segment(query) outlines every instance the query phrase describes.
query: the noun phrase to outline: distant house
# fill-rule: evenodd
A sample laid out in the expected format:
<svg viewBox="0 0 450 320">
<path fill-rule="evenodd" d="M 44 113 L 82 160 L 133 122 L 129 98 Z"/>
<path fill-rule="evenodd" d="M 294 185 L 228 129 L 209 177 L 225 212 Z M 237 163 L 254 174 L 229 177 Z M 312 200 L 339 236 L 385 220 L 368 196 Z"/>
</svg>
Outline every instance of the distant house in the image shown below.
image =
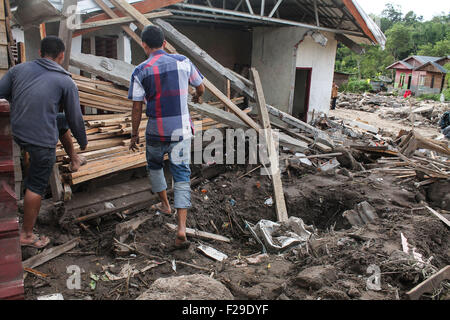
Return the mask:
<svg viewBox="0 0 450 320">
<path fill-rule="evenodd" d="M 450 56 L 442 57 L 418 56 L 411 56 L 403 60 L 398 61 L 386 68 L 391 69 L 396 71 L 394 84 L 394 88 L 402 90 L 411 90 L 416 95 L 426 94 L 428 93 L 437 94 L 443 92 L 441 91 L 448 87 L 445 81 L 445 76 L 448 71 L 443 66 L 450 61 Z"/>
<path fill-rule="evenodd" d="M 351 73 L 347 73 L 343 72 L 335 71 L 334 74 L 333 82 L 339 87 L 343 85 L 344 84 L 348 83 L 350 77 L 356 74 Z"/>
</svg>

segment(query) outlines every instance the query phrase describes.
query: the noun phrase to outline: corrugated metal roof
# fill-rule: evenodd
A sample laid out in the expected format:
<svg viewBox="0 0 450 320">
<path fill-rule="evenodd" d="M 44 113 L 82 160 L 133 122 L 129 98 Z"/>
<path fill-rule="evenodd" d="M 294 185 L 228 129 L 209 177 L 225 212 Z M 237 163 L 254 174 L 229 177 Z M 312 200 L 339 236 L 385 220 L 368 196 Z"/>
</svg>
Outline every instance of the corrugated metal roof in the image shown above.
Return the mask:
<svg viewBox="0 0 450 320">
<path fill-rule="evenodd" d="M 22 257 L 19 236 L 19 229 L 16 200 L 13 188 L 14 184 L 14 171 L 12 151 L 12 139 L 10 127 L 9 112 L 9 105 L 0 105 L 0 145 L 0 299 L 24 299 Z"/>
</svg>

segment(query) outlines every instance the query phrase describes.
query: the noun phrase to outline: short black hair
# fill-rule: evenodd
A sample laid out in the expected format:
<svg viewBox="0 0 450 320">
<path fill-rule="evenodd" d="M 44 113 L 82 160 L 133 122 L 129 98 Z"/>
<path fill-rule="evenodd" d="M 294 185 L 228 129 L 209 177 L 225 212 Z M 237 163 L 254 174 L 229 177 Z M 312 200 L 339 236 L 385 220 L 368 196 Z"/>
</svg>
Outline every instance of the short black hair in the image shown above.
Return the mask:
<svg viewBox="0 0 450 320">
<path fill-rule="evenodd" d="M 65 46 L 62 40 L 59 38 L 55 36 L 46 36 L 41 42 L 41 57 L 47 57 L 56 58 L 60 53 L 65 51 Z"/>
<path fill-rule="evenodd" d="M 152 49 L 158 48 L 162 47 L 163 44 L 165 39 L 163 31 L 157 26 L 146 26 L 142 32 L 141 37 L 142 41 L 147 44 L 148 47 Z"/>
</svg>

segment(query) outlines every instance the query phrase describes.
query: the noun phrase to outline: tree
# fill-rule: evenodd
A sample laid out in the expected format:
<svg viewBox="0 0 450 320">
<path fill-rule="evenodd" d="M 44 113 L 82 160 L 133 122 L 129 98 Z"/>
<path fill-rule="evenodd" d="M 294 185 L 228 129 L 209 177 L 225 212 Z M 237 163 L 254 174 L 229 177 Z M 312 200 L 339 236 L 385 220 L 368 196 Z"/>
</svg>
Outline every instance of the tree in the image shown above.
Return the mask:
<svg viewBox="0 0 450 320">
<path fill-rule="evenodd" d="M 450 54 L 450 38 L 446 39 L 436 42 L 434 45 L 430 43 L 425 45 L 420 46 L 418 51 L 418 55 L 422 55 L 440 57 L 445 56 Z"/>
<path fill-rule="evenodd" d="M 412 39 L 411 35 L 413 30 L 412 27 L 407 26 L 403 23 L 396 23 L 393 27 L 386 32 L 387 41 L 386 42 L 386 49 L 394 56 L 396 60 L 400 60 L 405 58 L 412 53 L 414 48 Z"/>
<path fill-rule="evenodd" d="M 399 5 L 395 6 L 393 4 L 389 3 L 387 4 L 386 4 L 385 8 L 382 12 L 380 22 L 380 27 L 383 32 L 387 31 L 389 29 L 396 23 L 401 21 L 402 19 L 402 13 Z"/>
</svg>

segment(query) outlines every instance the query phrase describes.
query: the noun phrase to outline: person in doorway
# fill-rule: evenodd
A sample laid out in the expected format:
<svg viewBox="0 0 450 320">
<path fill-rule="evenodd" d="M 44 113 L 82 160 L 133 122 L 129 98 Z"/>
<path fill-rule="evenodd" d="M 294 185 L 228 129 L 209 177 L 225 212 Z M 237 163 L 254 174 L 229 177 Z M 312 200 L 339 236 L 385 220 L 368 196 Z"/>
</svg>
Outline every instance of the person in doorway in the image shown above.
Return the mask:
<svg viewBox="0 0 450 320">
<path fill-rule="evenodd" d="M 332 89 L 332 101 L 331 110 L 335 110 L 336 108 L 336 104 L 338 95 L 338 91 L 339 87 L 337 86 L 335 82 L 333 82 Z"/>
<path fill-rule="evenodd" d="M 20 235 L 20 245 L 42 248 L 48 245 L 50 241 L 49 237 L 32 233 L 40 209 L 42 197 L 45 197 L 48 182 L 56 160 L 56 145 L 59 139 L 70 159 L 69 170 L 75 173 L 87 160 L 76 154 L 69 128 L 78 142 L 81 150 L 85 149 L 88 143 L 79 101 L 78 89 L 68 72 L 61 65 L 64 59 L 65 46 L 62 40 L 52 35 L 41 40 L 40 58 L 33 61 L 22 63 L 11 68 L 0 81 L 0 97 L 9 101 L 11 108 L 11 124 L 13 137 L 16 143 L 30 155 L 30 164 L 27 177 L 24 182 L 25 191 L 23 224 Z M 59 113 L 61 106 L 65 113 Z"/>
<path fill-rule="evenodd" d="M 129 99 L 133 101 L 132 120 L 132 132 L 130 149 L 137 150 L 139 142 L 139 129 L 144 101 L 146 101 L 146 112 L 148 119 L 146 130 L 146 149 L 147 165 L 152 191 L 158 194 L 161 202 L 153 208 L 164 214 L 173 215 L 167 196 L 167 186 L 163 171 L 163 161 L 165 153 L 169 154 L 170 169 L 174 182 L 174 205 L 177 215 L 178 226 L 174 249 L 187 248 L 189 243 L 186 237 L 186 228 L 187 210 L 191 207 L 190 196 L 190 166 L 191 143 L 193 128 L 188 109 L 188 94 L 189 84 L 196 88 L 193 101 L 197 103 L 204 92 L 203 77 L 189 59 L 182 55 L 165 53 L 164 49 L 166 42 L 162 30 L 155 26 L 147 26 L 142 33 L 142 45 L 147 55 L 148 59 L 135 68 L 131 78 L 129 92 Z"/>
</svg>

